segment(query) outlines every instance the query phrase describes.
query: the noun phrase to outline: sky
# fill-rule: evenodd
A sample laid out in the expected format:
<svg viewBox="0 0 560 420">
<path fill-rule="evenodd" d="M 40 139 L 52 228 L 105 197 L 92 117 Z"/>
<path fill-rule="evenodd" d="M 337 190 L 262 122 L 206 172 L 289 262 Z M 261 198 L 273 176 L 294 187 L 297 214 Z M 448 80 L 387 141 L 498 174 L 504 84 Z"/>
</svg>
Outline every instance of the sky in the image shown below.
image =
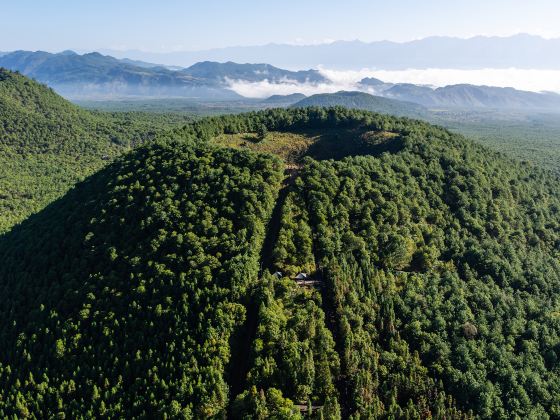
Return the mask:
<svg viewBox="0 0 560 420">
<path fill-rule="evenodd" d="M 0 51 L 24 50 L 42 50 L 55 52 L 70 49 L 81 51 L 110 50 L 137 50 L 154 52 L 193 51 L 230 46 L 259 45 L 270 43 L 312 44 L 343 40 L 377 41 L 381 40 L 406 41 L 434 35 L 468 37 L 479 35 L 509 36 L 518 33 L 528 33 L 549 38 L 560 38 L 560 1 L 556 0 L 364 0 L 282 0 L 278 1 L 256 0 L 241 1 L 223 0 L 48 0 L 0 0 Z"/>
</svg>

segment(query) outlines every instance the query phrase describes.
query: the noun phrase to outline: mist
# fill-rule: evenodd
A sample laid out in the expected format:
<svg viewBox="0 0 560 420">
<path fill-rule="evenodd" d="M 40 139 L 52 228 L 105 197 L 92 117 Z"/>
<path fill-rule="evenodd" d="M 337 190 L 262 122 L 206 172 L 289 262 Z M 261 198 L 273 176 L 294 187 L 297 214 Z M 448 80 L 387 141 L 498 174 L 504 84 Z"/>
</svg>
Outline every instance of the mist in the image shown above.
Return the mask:
<svg viewBox="0 0 560 420">
<path fill-rule="evenodd" d="M 434 87 L 440 87 L 457 84 L 467 84 L 503 87 L 510 87 L 520 90 L 539 92 L 546 91 L 560 93 L 560 70 L 519 69 L 515 68 L 503 69 L 496 69 L 492 68 L 477 70 L 445 69 L 437 68 L 426 69 L 386 70 L 367 69 L 357 70 L 336 70 L 320 67 L 319 72 L 328 79 L 331 83 L 301 83 L 291 80 L 286 80 L 282 83 L 272 83 L 267 80 L 256 82 L 251 82 L 236 80 L 228 80 L 228 87 L 235 92 L 243 96 L 251 98 L 265 98 L 272 95 L 285 95 L 295 93 L 301 93 L 308 95 L 323 93 L 330 93 L 342 90 L 359 90 L 374 93 L 374 91 L 360 87 L 359 81 L 366 77 L 373 77 L 389 83 L 410 83 Z"/>
<path fill-rule="evenodd" d="M 341 83 L 337 82 L 327 83 L 301 83 L 294 80 L 287 80 L 282 83 L 273 83 L 268 80 L 256 82 L 252 82 L 240 80 L 227 80 L 227 87 L 238 94 L 248 98 L 266 98 L 273 95 L 287 95 L 295 93 L 301 93 L 307 96 L 320 93 L 333 93 L 342 90 L 357 90 L 356 83 Z"/>
</svg>

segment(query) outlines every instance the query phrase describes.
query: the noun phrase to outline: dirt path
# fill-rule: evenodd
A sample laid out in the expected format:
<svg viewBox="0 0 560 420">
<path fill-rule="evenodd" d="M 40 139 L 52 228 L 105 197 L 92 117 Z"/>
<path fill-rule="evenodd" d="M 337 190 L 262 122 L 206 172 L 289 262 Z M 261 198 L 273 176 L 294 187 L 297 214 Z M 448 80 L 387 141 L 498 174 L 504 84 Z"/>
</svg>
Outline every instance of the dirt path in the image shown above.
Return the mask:
<svg viewBox="0 0 560 420">
<path fill-rule="evenodd" d="M 285 171 L 285 177 L 282 188 L 280 189 L 278 197 L 270 219 L 268 224 L 265 238 L 261 252 L 261 257 L 260 276 L 266 270 L 273 270 L 272 263 L 273 251 L 278 237 L 281 225 L 281 213 L 287 196 L 291 187 L 295 182 L 300 170 L 300 168 L 294 165 L 288 165 Z"/>
<path fill-rule="evenodd" d="M 236 396 L 246 389 L 246 378 L 253 361 L 251 357 L 251 346 L 255 336 L 258 323 L 258 308 L 253 299 L 246 303 L 247 313 L 246 322 L 232 342 L 237 344 L 232 350 L 230 382 L 231 386 L 231 396 L 229 418 L 231 418 L 231 408 Z M 279 192 L 272 214 L 267 226 L 266 234 L 261 251 L 259 277 L 262 277 L 264 272 L 273 270 L 273 252 L 280 230 L 282 209 L 288 194 L 298 176 L 301 169 L 298 165 L 288 165 L 285 171 L 285 177 L 283 185 Z M 343 355 L 344 354 L 337 314 L 337 302 L 333 300 L 334 295 L 331 284 L 322 283 L 321 292 L 326 325 L 331 332 L 335 341 L 335 349 L 339 355 L 342 365 L 341 371 L 345 373 Z M 350 389 L 348 379 L 342 374 L 336 381 L 336 386 L 339 392 L 339 401 L 342 413 L 342 418 L 348 418 L 349 408 L 347 403 Z M 313 251 L 316 268 L 316 281 L 325 282 L 321 267 L 317 264 L 319 257 L 317 253 L 317 238 L 313 236 Z"/>
<path fill-rule="evenodd" d="M 232 352 L 230 363 L 230 391 L 229 418 L 231 418 L 231 410 L 232 404 L 237 396 L 245 390 L 246 386 L 246 379 L 252 362 L 251 353 L 251 347 L 256 333 L 258 317 L 258 308 L 254 300 L 250 298 L 245 304 L 247 310 L 245 323 L 236 335 L 231 341 L 238 346 L 231 346 Z M 266 233 L 261 252 L 260 260 L 259 279 L 266 270 L 272 270 L 273 258 L 273 251 L 277 240 L 281 225 L 280 221 L 282 209 L 291 186 L 295 181 L 299 169 L 295 169 L 288 167 L 285 171 L 285 179 L 283 185 L 280 190 L 270 219 L 267 226 Z M 247 296 L 253 296 L 252 291 Z"/>
</svg>

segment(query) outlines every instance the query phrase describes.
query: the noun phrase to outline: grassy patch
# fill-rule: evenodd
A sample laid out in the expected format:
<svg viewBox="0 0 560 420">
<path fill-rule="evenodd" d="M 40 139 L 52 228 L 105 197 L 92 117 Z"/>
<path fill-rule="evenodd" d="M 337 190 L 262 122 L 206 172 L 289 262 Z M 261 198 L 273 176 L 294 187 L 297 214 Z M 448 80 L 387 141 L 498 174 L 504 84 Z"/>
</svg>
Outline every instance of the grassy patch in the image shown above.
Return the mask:
<svg viewBox="0 0 560 420">
<path fill-rule="evenodd" d="M 326 129 L 321 130 L 309 130 L 297 132 L 269 132 L 263 140 L 255 133 L 222 134 L 213 140 L 221 146 L 236 148 L 248 148 L 257 152 L 274 154 L 280 157 L 287 163 L 299 163 L 303 157 L 309 156 L 317 160 L 338 159 L 355 155 L 374 155 L 400 148 L 400 144 L 397 133 L 387 132 L 375 132 L 358 129 Z"/>
</svg>

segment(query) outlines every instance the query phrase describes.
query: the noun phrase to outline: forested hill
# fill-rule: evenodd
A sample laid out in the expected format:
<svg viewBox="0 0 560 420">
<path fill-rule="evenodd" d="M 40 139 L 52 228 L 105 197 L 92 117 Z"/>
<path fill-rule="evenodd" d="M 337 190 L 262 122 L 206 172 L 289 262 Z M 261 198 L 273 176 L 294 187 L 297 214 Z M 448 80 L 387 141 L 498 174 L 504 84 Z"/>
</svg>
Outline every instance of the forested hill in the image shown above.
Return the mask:
<svg viewBox="0 0 560 420">
<path fill-rule="evenodd" d="M 104 169 L 14 230 L 2 240 L 0 258 L 5 264 L 0 273 L 2 295 L 12 302 L 1 306 L 0 312 L 22 327 L 1 321 L 0 334 L 13 347 L 0 355 L 0 413 L 4 416 L 54 416 L 61 411 L 70 418 L 103 416 L 114 417 L 177 417 L 181 412 L 206 418 L 224 411 L 228 401 L 227 371 L 230 338 L 243 322 L 245 311 L 241 302 L 248 286 L 256 281 L 260 245 L 282 174 L 277 159 L 229 150 L 194 149 L 184 143 L 140 149 Z"/>
<path fill-rule="evenodd" d="M 50 89 L 23 76 L 0 68 L 0 232 L 4 231 L 58 197 L 79 179 L 92 173 L 117 155 L 134 145 L 153 138 L 162 130 L 185 121 L 184 117 L 149 116 L 140 114 L 112 114 L 92 113 L 76 107 L 59 96 Z"/>
<path fill-rule="evenodd" d="M 411 102 L 371 95 L 367 93 L 354 91 L 341 91 L 336 93 L 318 94 L 307 97 L 292 105 L 292 107 L 308 107 L 312 106 L 319 107 L 326 107 L 341 106 L 352 109 L 362 109 L 367 111 L 414 118 L 419 118 L 426 117 L 430 112 L 421 105 Z"/>
<path fill-rule="evenodd" d="M 231 418 L 489 418 L 556 418 L 560 416 L 560 187 L 552 174 L 508 159 L 438 127 L 417 121 L 340 108 L 301 108 L 204 119 L 177 130 L 155 143 L 133 150 L 0 238 L 0 416 L 22 417 Z M 292 279 L 301 271 L 308 274 L 306 281 Z"/>
</svg>

